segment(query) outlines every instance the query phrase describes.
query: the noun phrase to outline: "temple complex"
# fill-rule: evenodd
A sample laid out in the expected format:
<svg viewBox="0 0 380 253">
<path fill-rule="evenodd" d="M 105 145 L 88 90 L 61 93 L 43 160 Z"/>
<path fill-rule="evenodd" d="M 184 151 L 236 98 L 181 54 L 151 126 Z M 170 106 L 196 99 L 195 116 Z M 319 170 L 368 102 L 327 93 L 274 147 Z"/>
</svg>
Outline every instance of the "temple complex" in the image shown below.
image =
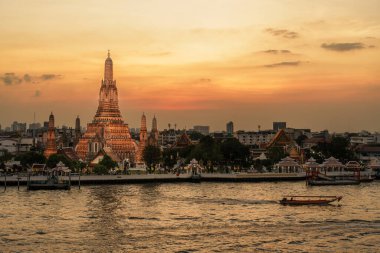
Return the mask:
<svg viewBox="0 0 380 253">
<path fill-rule="evenodd" d="M 267 146 L 267 150 L 271 148 L 279 148 L 284 150 L 284 153 L 289 155 L 289 157 L 295 160 L 304 162 L 303 161 L 303 155 L 299 147 L 295 141 L 288 135 L 286 133 L 284 129 L 280 129 L 276 134 L 274 137 Z"/>
<path fill-rule="evenodd" d="M 87 124 L 87 130 L 79 140 L 75 150 L 80 158 L 84 161 L 90 161 L 98 154 L 101 149 L 105 149 L 109 152 L 111 152 L 121 160 L 127 159 L 132 162 L 134 162 L 137 149 L 136 143 L 132 140 L 129 129 L 128 124 L 125 124 L 120 113 L 118 102 L 118 91 L 116 86 L 116 82 L 113 78 L 113 62 L 108 51 L 108 56 L 105 61 L 104 80 L 102 80 L 99 95 L 99 103 L 97 111 L 92 122 Z"/>
<path fill-rule="evenodd" d="M 55 133 L 55 129 L 54 116 L 52 112 L 50 116 L 49 115 L 49 120 L 48 131 L 46 149 L 45 147 L 44 156 L 48 159 L 50 155 L 58 153 L 57 152 L 56 142 Z"/>
</svg>

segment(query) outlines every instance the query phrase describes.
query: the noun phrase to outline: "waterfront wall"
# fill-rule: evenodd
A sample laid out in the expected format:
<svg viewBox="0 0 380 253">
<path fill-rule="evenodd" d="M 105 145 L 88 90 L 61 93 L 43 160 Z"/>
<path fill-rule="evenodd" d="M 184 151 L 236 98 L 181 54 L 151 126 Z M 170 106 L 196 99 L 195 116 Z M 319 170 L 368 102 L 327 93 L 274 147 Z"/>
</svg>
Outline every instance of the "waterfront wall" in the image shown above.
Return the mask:
<svg viewBox="0 0 380 253">
<path fill-rule="evenodd" d="M 211 173 L 203 173 L 199 179 L 195 180 L 194 179 L 191 174 L 182 174 L 178 175 L 174 174 L 157 174 L 135 175 L 84 175 L 80 177 L 80 183 L 83 185 L 112 184 L 122 184 L 145 183 L 169 183 L 192 182 L 196 181 L 205 182 L 253 182 L 288 181 L 296 181 L 305 180 L 305 173 L 291 173 L 287 174 L 269 173 L 245 173 L 233 174 Z M 7 185 L 26 185 L 27 181 L 27 176 L 19 177 L 15 176 L 7 176 Z M 71 176 L 72 185 L 78 185 L 79 181 L 79 176 Z M 45 180 L 46 176 L 35 176 L 30 179 L 33 180 Z M 4 177 L 0 177 L 0 184 L 4 184 Z M 68 179 L 67 177 L 63 177 L 63 179 Z"/>
</svg>

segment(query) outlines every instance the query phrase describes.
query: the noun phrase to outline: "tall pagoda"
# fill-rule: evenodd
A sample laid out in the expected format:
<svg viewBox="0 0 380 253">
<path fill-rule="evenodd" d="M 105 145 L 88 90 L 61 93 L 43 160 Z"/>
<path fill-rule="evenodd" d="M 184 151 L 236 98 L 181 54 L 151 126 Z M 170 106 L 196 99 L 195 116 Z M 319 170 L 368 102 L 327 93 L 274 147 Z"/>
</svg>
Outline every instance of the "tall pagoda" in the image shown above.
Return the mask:
<svg viewBox="0 0 380 253">
<path fill-rule="evenodd" d="M 104 147 L 111 152 L 122 160 L 127 159 L 133 162 L 135 159 L 135 155 L 137 147 L 131 136 L 128 125 L 123 120 L 119 109 L 118 100 L 118 91 L 116 85 L 116 80 L 113 80 L 113 63 L 108 50 L 108 56 L 105 61 L 104 78 L 101 83 L 99 94 L 99 103 L 97 111 L 92 122 L 87 124 L 87 130 L 80 139 L 76 147 L 76 152 L 81 159 L 85 161 L 89 161 L 95 157 Z"/>
<path fill-rule="evenodd" d="M 50 155 L 58 153 L 57 152 L 56 144 L 55 131 L 55 122 L 53 113 L 50 114 L 49 118 L 48 131 L 47 136 L 47 140 L 46 147 L 44 151 L 44 156 L 48 159 Z"/>
</svg>

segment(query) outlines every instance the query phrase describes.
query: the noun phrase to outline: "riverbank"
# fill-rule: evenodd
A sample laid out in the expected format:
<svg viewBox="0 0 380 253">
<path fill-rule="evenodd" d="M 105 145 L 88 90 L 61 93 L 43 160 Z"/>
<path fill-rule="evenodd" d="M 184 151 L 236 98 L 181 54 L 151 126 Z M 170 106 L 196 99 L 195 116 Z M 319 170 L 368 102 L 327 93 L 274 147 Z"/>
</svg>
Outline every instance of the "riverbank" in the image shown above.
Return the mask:
<svg viewBox="0 0 380 253">
<path fill-rule="evenodd" d="M 212 181 L 217 182 L 268 182 L 291 181 L 300 181 L 305 180 L 305 173 L 290 173 L 286 174 L 270 173 L 239 173 L 233 174 L 211 173 L 203 173 L 199 179 L 195 180 L 194 179 L 191 174 L 182 174 L 178 175 L 174 174 L 157 174 L 135 175 L 82 175 L 79 179 L 79 175 L 71 176 L 72 185 L 78 185 L 80 180 L 81 185 L 115 184 L 163 183 L 169 183 L 192 182 L 196 181 L 199 182 L 208 182 Z M 25 176 L 19 177 L 15 175 L 13 176 L 7 176 L 6 182 L 7 186 L 26 185 L 27 183 L 27 177 Z M 44 180 L 46 176 L 34 176 L 31 180 Z M 0 177 L 0 184 L 4 185 L 4 177 Z M 67 179 L 67 176 L 62 178 Z"/>
</svg>

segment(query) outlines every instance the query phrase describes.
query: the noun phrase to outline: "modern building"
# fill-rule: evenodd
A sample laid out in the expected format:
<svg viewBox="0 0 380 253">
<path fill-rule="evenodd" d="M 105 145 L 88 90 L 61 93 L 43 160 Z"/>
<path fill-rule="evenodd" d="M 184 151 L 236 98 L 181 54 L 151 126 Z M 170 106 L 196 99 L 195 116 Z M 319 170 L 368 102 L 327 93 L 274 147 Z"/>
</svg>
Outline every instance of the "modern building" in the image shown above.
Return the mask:
<svg viewBox="0 0 380 253">
<path fill-rule="evenodd" d="M 25 133 L 27 129 L 26 124 L 27 123 L 20 123 L 16 121 L 14 121 L 11 126 L 11 131 L 16 132 Z"/>
<path fill-rule="evenodd" d="M 122 160 L 127 159 L 130 161 L 134 162 L 136 152 L 138 148 L 136 143 L 131 137 L 128 125 L 123 120 L 119 109 L 118 100 L 118 92 L 116 84 L 116 80 L 113 79 L 113 62 L 108 51 L 108 56 L 105 61 L 104 78 L 101 82 L 99 97 L 99 103 L 97 111 L 92 122 L 87 125 L 86 131 L 80 139 L 78 144 L 75 149 L 80 158 L 85 161 L 91 161 L 99 151 L 105 147 L 111 152 L 112 152 Z"/>
<path fill-rule="evenodd" d="M 232 121 L 231 121 L 227 123 L 226 126 L 226 131 L 228 135 L 233 135 L 234 131 L 234 125 Z"/>
<path fill-rule="evenodd" d="M 28 129 L 31 130 L 36 130 L 40 128 L 41 128 L 41 124 L 39 123 L 33 123 L 29 124 L 29 125 Z"/>
<path fill-rule="evenodd" d="M 209 126 L 205 126 L 197 125 L 193 127 L 193 130 L 196 132 L 198 132 L 204 135 L 209 135 L 210 128 Z"/>
<path fill-rule="evenodd" d="M 262 144 L 266 144 L 270 142 L 274 137 L 276 133 L 275 131 L 269 130 L 264 130 L 266 131 L 261 131 L 257 132 L 251 131 L 245 132 L 247 131 L 237 131 L 235 134 L 235 138 L 237 138 L 242 145 L 252 146 L 256 145 L 259 146 Z"/>
<path fill-rule="evenodd" d="M 174 145 L 179 137 L 180 137 L 182 132 L 179 130 L 174 129 L 172 128 L 168 128 L 170 129 L 165 129 L 159 133 L 159 144 L 163 146 L 172 145 Z"/>
<path fill-rule="evenodd" d="M 354 136 L 350 137 L 350 142 L 352 145 L 361 144 L 375 144 L 377 140 L 376 141 L 376 136 L 372 135 L 360 136 Z"/>
<path fill-rule="evenodd" d="M 372 159 L 380 159 L 380 145 L 366 144 L 359 144 L 355 149 L 355 153 L 358 159 L 366 163 L 367 163 Z"/>
<path fill-rule="evenodd" d="M 285 129 L 286 127 L 286 122 L 273 122 L 273 130 L 277 132 L 278 131 L 282 129 Z"/>
<path fill-rule="evenodd" d="M 0 150 L 6 150 L 10 153 L 14 154 L 18 152 L 18 139 L 12 138 L 3 138 L 1 139 L 0 140 Z"/>
</svg>

